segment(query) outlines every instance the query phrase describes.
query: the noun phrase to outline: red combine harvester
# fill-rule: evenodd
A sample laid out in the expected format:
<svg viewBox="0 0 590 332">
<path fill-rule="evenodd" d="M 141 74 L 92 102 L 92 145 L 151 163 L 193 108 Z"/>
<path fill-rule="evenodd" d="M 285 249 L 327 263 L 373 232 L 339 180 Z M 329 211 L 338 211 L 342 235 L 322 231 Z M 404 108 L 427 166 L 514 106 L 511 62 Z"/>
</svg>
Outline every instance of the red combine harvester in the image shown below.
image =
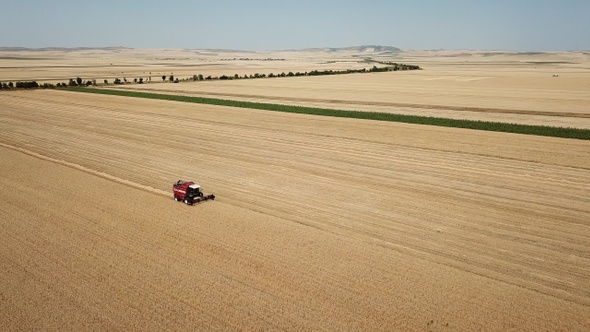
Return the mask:
<svg viewBox="0 0 590 332">
<path fill-rule="evenodd" d="M 215 194 L 206 195 L 206 197 L 201 190 L 201 187 L 193 182 L 189 181 L 178 180 L 173 186 L 173 190 L 174 200 L 179 202 L 181 201 L 188 205 L 193 205 L 193 204 L 208 200 L 215 200 Z"/>
</svg>

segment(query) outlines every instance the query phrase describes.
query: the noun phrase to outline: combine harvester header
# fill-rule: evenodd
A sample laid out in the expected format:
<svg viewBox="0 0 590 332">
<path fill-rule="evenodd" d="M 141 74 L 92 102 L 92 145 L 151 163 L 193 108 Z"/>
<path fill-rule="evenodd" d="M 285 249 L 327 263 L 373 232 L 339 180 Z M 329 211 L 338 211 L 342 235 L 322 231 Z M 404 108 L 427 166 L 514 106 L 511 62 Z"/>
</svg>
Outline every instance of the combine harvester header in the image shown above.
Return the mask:
<svg viewBox="0 0 590 332">
<path fill-rule="evenodd" d="M 187 181 L 179 180 L 173 185 L 173 190 L 174 200 L 179 202 L 181 201 L 188 205 L 193 205 L 193 204 L 208 200 L 214 200 L 216 195 L 212 194 L 205 196 L 201 190 L 201 186 L 191 181 Z"/>
</svg>

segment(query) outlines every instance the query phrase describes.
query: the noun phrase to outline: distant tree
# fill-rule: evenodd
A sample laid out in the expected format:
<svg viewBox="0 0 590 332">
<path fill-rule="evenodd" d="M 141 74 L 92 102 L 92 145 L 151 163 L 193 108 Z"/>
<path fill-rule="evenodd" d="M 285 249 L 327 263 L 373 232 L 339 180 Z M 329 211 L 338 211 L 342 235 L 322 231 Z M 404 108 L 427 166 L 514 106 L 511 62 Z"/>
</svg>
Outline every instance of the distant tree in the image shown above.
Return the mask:
<svg viewBox="0 0 590 332">
<path fill-rule="evenodd" d="M 104 79 L 104 84 L 107 85 L 109 84 L 107 79 Z"/>
<path fill-rule="evenodd" d="M 139 78 L 139 84 L 143 84 L 143 78 Z"/>
<path fill-rule="evenodd" d="M 88 86 L 90 86 L 94 83 L 92 81 L 88 80 L 85 85 Z"/>
<path fill-rule="evenodd" d="M 198 76 L 199 80 L 203 80 L 204 78 L 202 74 L 199 74 Z"/>
<path fill-rule="evenodd" d="M 13 82 L 9 82 L 8 85 L 9 88 L 13 88 L 14 86 Z"/>
<path fill-rule="evenodd" d="M 234 75 L 234 79 L 239 79 L 239 75 L 237 73 Z"/>
<path fill-rule="evenodd" d="M 192 79 L 194 80 L 192 81 L 197 81 L 198 80 L 198 76 L 196 75 L 197 74 L 193 75 Z"/>
<path fill-rule="evenodd" d="M 290 72 L 286 75 L 290 77 L 292 77 L 296 75 L 292 72 Z"/>
<path fill-rule="evenodd" d="M 137 78 L 134 78 L 134 83 L 137 83 L 138 79 L 137 81 Z"/>
<path fill-rule="evenodd" d="M 172 75 L 169 76 L 169 81 L 173 82 L 174 80 L 174 76 Z"/>
<path fill-rule="evenodd" d="M 77 85 L 82 85 L 83 81 L 80 77 L 77 77 L 76 80 Z"/>
<path fill-rule="evenodd" d="M 39 86 L 39 84 L 35 81 L 17 81 L 15 85 L 16 88 L 23 88 L 27 89 L 34 88 L 38 88 Z"/>
<path fill-rule="evenodd" d="M 92 85 L 96 86 L 96 79 L 93 79 L 92 81 Z"/>
<path fill-rule="evenodd" d="M 162 75 L 162 80 L 165 81 L 166 79 L 166 75 Z"/>
</svg>

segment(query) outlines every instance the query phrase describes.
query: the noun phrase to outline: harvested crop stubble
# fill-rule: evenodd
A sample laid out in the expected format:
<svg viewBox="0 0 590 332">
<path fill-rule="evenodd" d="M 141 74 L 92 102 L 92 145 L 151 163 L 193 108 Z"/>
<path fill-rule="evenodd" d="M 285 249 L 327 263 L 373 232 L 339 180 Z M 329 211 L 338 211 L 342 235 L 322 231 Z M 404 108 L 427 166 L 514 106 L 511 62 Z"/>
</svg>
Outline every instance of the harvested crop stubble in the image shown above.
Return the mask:
<svg viewBox="0 0 590 332">
<path fill-rule="evenodd" d="M 590 329 L 590 199 L 590 142 L 586 141 L 270 112 L 235 108 L 55 91 L 25 91 L 0 94 L 0 269 L 0 329 L 131 330 L 161 329 L 182 330 L 261 329 L 290 330 L 517 330 L 524 331 L 553 330 L 583 331 Z M 194 179 L 220 199 L 193 207 L 175 203 L 167 193 L 177 178 Z"/>
</svg>

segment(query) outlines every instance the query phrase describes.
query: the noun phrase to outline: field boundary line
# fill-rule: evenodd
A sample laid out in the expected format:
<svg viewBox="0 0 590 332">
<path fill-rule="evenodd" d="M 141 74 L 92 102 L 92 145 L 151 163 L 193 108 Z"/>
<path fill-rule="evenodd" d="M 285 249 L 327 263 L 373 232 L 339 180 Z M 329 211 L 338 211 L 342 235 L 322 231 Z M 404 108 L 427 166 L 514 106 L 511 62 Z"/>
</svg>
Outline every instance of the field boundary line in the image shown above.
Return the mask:
<svg viewBox="0 0 590 332">
<path fill-rule="evenodd" d="M 102 172 L 74 163 L 59 159 L 54 158 L 23 148 L 0 142 L 0 146 L 15 151 L 46 161 L 62 165 L 89 174 L 94 175 L 107 180 L 145 191 L 155 194 L 165 196 L 169 196 L 168 192 L 162 190 L 123 179 L 110 174 Z"/>
</svg>

